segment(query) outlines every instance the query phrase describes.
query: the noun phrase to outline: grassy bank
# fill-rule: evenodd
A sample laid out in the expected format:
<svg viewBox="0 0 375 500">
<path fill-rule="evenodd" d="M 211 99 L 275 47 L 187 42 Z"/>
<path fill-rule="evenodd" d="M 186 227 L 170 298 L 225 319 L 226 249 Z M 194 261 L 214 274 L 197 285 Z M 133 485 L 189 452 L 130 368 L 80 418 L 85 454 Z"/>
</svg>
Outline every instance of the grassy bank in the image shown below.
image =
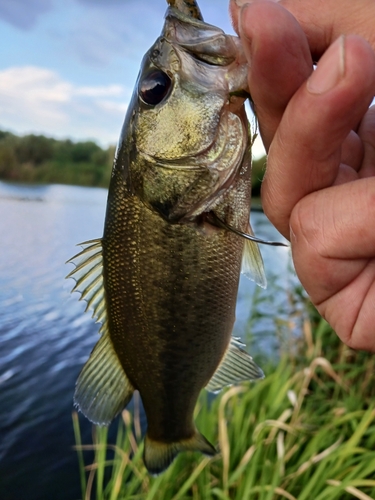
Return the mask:
<svg viewBox="0 0 375 500">
<path fill-rule="evenodd" d="M 375 357 L 369 354 L 352 351 L 340 343 L 329 326 L 312 313 L 304 325 L 304 335 L 293 355 L 283 352 L 279 364 L 266 368 L 266 378 L 258 383 L 229 388 L 222 392 L 209 406 L 206 395 L 203 391 L 196 413 L 197 427 L 213 442 L 217 442 L 221 453 L 212 460 L 196 454 L 182 453 L 167 472 L 156 478 L 149 477 L 142 463 L 142 445 L 138 416 L 132 417 L 128 411 L 123 412 L 115 445 L 107 445 L 107 431 L 103 428 L 95 428 L 94 444 L 84 445 L 80 442 L 78 416 L 74 416 L 78 455 L 81 467 L 81 479 L 84 499 L 111 500 L 140 499 L 144 500 L 211 499 L 255 499 L 342 500 L 355 498 L 366 500 L 375 499 L 375 393 L 374 374 Z M 85 454 L 88 449 L 95 450 L 95 461 L 85 465 Z"/>
</svg>

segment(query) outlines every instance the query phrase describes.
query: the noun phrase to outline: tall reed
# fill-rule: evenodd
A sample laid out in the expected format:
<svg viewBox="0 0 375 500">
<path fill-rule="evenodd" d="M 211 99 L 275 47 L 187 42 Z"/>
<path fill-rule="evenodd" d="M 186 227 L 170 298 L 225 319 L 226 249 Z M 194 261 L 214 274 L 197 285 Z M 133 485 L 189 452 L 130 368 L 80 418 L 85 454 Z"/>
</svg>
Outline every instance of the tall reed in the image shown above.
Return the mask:
<svg viewBox="0 0 375 500">
<path fill-rule="evenodd" d="M 75 415 L 76 438 L 84 500 L 181 500 L 185 499 L 256 500 L 286 499 L 291 500 L 342 500 L 351 499 L 370 500 L 375 498 L 375 387 L 374 380 L 375 356 L 353 351 L 341 344 L 330 327 L 312 310 L 303 321 L 303 334 L 293 350 L 284 350 L 278 362 L 267 366 L 265 380 L 228 388 L 211 402 L 203 391 L 196 410 L 196 425 L 210 441 L 217 442 L 220 453 L 211 460 L 194 453 L 182 453 L 166 472 L 155 478 L 148 475 L 142 461 L 142 440 L 140 434 L 139 412 L 123 411 L 115 443 L 108 443 L 106 429 L 96 427 L 93 444 L 81 445 L 78 420 Z M 84 466 L 84 450 L 95 450 L 94 462 Z"/>
</svg>

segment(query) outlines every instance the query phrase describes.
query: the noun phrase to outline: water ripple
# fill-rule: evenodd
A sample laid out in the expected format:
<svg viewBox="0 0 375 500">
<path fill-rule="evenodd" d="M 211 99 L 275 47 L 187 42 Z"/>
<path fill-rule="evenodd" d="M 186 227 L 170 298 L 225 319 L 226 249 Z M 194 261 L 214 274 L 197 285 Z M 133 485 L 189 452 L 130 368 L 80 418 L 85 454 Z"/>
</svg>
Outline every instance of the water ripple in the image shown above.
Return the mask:
<svg viewBox="0 0 375 500">
<path fill-rule="evenodd" d="M 2 240 L 0 264 L 0 433 L 0 498 L 38 500 L 68 500 L 79 496 L 79 480 L 75 454 L 72 448 L 74 441 L 71 419 L 72 403 L 75 381 L 82 366 L 98 338 L 99 325 L 93 323 L 89 314 L 84 314 L 85 304 L 77 300 L 78 296 L 70 296 L 73 281 L 64 279 L 70 268 L 63 263 L 77 252 L 76 243 L 101 236 L 107 195 L 106 190 L 63 186 L 16 186 L 0 183 L 0 209 L 8 216 L 0 218 L 0 232 Z M 237 309 L 236 334 L 242 334 L 248 318 L 250 299 L 256 286 L 247 280 L 241 280 Z M 286 249 L 265 249 L 264 256 L 268 273 L 271 267 L 274 272 L 285 276 L 289 258 Z M 266 222 L 262 215 L 256 214 L 255 227 L 258 236 L 274 239 L 278 237 Z M 91 427 L 83 418 L 82 429 L 88 440 Z"/>
</svg>

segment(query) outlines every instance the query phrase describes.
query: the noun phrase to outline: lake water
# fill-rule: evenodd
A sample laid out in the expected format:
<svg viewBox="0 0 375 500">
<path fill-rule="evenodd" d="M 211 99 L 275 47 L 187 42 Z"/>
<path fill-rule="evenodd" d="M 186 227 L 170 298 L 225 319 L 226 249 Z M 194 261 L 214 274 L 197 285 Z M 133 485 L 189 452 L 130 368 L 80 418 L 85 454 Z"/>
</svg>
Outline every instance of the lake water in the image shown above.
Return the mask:
<svg viewBox="0 0 375 500">
<path fill-rule="evenodd" d="M 74 282 L 63 278 L 73 266 L 63 265 L 77 250 L 76 243 L 102 236 L 107 192 L 102 189 L 56 185 L 32 186 L 13 185 L 0 182 L 0 500 L 74 500 L 80 498 L 78 465 L 75 454 L 71 415 L 75 380 L 98 337 L 98 327 L 84 311 L 84 304 L 77 301 L 79 294 L 69 294 Z M 295 278 L 290 268 L 290 254 L 286 248 L 263 247 L 262 251 L 270 284 L 266 293 L 265 316 L 254 328 L 257 351 L 270 356 L 275 346 L 273 312 L 282 310 L 287 317 L 290 306 L 288 295 Z M 235 334 L 241 336 L 246 328 L 255 287 L 252 282 L 241 277 Z M 281 239 L 262 213 L 253 213 L 252 224 L 256 234 L 267 239 Z M 80 418 L 86 442 L 90 442 L 91 425 L 84 419 Z"/>
</svg>

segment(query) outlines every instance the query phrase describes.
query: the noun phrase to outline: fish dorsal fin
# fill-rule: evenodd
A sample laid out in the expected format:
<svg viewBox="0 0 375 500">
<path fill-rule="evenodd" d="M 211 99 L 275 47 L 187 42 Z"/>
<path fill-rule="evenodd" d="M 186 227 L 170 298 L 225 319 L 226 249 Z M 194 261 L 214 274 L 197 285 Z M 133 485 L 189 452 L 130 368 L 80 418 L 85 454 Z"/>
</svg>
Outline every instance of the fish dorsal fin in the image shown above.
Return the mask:
<svg viewBox="0 0 375 500">
<path fill-rule="evenodd" d="M 248 278 L 263 288 L 267 288 L 267 282 L 265 274 L 263 261 L 259 247 L 257 243 L 251 240 L 245 239 L 244 250 L 243 252 L 241 272 Z M 250 235 L 254 234 L 251 227 L 249 222 L 247 231 Z"/>
<path fill-rule="evenodd" d="M 226 386 L 249 380 L 252 380 L 264 378 L 264 373 L 256 364 L 253 360 L 253 358 L 242 348 L 246 346 L 238 340 L 232 337 L 231 341 L 222 361 L 211 379 L 205 388 L 211 392 L 218 392 Z"/>
<path fill-rule="evenodd" d="M 184 439 L 180 441 L 167 443 L 153 440 L 146 434 L 143 458 L 145 465 L 149 473 L 153 475 L 157 475 L 161 473 L 171 464 L 180 451 L 199 451 L 208 456 L 214 456 L 217 452 L 215 448 L 199 431 L 195 430 L 195 432 L 191 438 Z"/>
<path fill-rule="evenodd" d="M 108 331 L 106 330 L 95 346 L 88 360 L 85 364 L 77 380 L 74 398 L 75 404 L 86 417 L 95 424 L 100 425 L 108 425 L 113 419 L 129 402 L 134 392 L 134 388 L 128 379 L 124 371 L 111 342 Z"/>
<path fill-rule="evenodd" d="M 104 287 L 103 278 L 103 269 L 102 246 L 101 239 L 95 239 L 78 244 L 84 249 L 66 262 L 72 263 L 76 266 L 65 278 L 72 278 L 77 282 L 71 292 L 77 291 L 81 293 L 80 301 L 84 299 L 87 302 L 86 311 L 93 310 L 92 316 L 98 322 L 102 323 L 101 333 L 105 332 L 107 321 L 107 312 Z"/>
</svg>

